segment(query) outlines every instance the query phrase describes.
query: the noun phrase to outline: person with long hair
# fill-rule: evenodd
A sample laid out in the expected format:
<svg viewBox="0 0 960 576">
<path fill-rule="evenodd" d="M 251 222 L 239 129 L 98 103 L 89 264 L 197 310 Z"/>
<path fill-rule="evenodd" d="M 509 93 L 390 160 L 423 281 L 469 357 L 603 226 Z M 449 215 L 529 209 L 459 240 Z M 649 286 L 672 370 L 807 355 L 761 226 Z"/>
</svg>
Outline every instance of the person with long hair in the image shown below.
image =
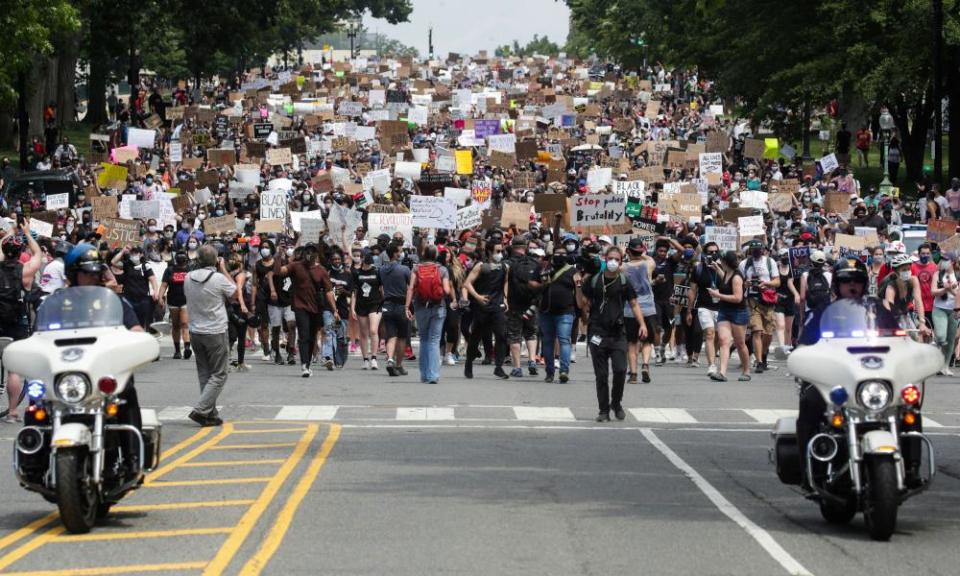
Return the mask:
<svg viewBox="0 0 960 576">
<path fill-rule="evenodd" d="M 446 303 L 447 310 L 443 330 L 444 335 L 443 342 L 445 362 L 449 367 L 456 364 L 456 351 L 460 336 L 461 311 L 459 301 L 466 275 L 466 271 L 462 262 L 458 257 L 459 241 L 450 241 L 446 246 L 446 250 L 441 252 L 442 262 L 447 269 L 450 280 L 452 292 Z"/>
<path fill-rule="evenodd" d="M 369 251 L 362 259 L 359 266 L 352 269 L 354 293 L 351 299 L 351 315 L 357 318 L 357 322 L 360 341 L 359 345 L 363 360 L 362 369 L 378 369 L 376 356 L 379 339 L 379 327 L 382 315 L 383 289 L 378 270 L 374 265 L 374 256 Z"/>
<path fill-rule="evenodd" d="M 737 380 L 746 381 L 751 380 L 749 354 L 745 340 L 746 327 L 749 321 L 749 315 L 745 301 L 745 284 L 743 276 L 739 269 L 739 263 L 736 251 L 726 251 L 719 261 L 711 262 L 711 266 L 717 273 L 717 287 L 708 289 L 709 296 L 718 301 L 717 329 L 719 340 L 719 364 L 717 372 L 710 375 L 711 379 L 717 381 L 727 381 L 726 373 L 728 368 L 731 342 L 736 346 L 741 365 L 742 374 Z"/>
<path fill-rule="evenodd" d="M 178 251 L 174 256 L 172 263 L 164 272 L 159 291 L 159 298 L 161 305 L 167 306 L 172 328 L 171 335 L 174 346 L 173 359 L 190 359 L 192 355 L 190 336 L 188 329 L 188 317 L 186 301 L 184 294 L 184 282 L 190 269 L 188 255 L 183 251 Z M 183 346 L 183 351 L 181 356 L 181 341 Z"/>
<path fill-rule="evenodd" d="M 330 309 L 336 314 L 336 303 L 334 299 L 333 288 L 327 271 L 318 261 L 319 252 L 316 245 L 311 243 L 304 247 L 300 257 L 280 267 L 279 276 L 283 277 L 290 276 L 293 282 L 293 308 L 296 320 L 300 361 L 302 368 L 302 377 L 307 378 L 312 375 L 311 364 L 319 330 L 323 326 L 322 311 L 324 297 Z M 339 314 L 335 318 L 339 322 Z"/>
<path fill-rule="evenodd" d="M 230 347 L 236 345 L 237 351 L 237 360 L 230 365 L 239 372 L 249 372 L 250 366 L 244 363 L 246 350 L 245 341 L 247 332 L 249 312 L 248 303 L 248 295 L 245 289 L 247 281 L 247 274 L 244 268 L 242 257 L 236 253 L 231 253 L 228 257 L 226 263 L 230 278 L 236 286 L 238 298 L 236 302 L 232 302 L 228 311 Z"/>
</svg>

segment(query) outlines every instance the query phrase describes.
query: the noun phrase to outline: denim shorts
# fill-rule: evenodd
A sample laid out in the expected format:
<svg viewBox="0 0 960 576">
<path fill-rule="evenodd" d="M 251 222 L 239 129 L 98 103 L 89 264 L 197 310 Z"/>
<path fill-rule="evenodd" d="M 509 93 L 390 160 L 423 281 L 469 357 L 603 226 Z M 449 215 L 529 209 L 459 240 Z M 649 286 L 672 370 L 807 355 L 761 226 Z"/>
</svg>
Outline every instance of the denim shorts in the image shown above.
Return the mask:
<svg viewBox="0 0 960 576">
<path fill-rule="evenodd" d="M 746 326 L 749 322 L 749 313 L 746 307 L 740 307 L 734 310 L 726 309 L 720 309 L 717 318 L 717 323 L 726 322 L 736 325 Z"/>
</svg>

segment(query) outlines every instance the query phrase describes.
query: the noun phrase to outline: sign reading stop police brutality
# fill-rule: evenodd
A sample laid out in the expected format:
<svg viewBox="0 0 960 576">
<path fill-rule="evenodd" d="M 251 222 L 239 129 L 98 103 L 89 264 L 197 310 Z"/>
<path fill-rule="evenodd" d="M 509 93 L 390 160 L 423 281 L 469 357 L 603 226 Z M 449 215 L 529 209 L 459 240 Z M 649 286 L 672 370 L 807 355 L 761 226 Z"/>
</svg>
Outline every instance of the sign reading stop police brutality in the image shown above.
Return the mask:
<svg viewBox="0 0 960 576">
<path fill-rule="evenodd" d="M 282 191 L 266 191 L 261 194 L 260 220 L 282 220 L 286 219 L 287 207 L 286 192 Z"/>
<path fill-rule="evenodd" d="M 573 208 L 571 218 L 571 224 L 574 229 L 578 227 L 591 226 L 618 225 L 625 222 L 626 204 L 626 197 L 618 194 L 590 194 L 573 196 Z"/>
</svg>

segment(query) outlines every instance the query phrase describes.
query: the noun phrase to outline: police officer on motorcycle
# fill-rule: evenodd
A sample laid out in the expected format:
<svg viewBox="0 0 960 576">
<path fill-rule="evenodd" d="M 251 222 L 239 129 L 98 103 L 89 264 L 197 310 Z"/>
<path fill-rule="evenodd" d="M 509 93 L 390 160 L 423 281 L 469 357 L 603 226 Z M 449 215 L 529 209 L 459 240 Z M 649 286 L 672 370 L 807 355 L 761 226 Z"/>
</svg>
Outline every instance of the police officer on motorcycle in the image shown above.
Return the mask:
<svg viewBox="0 0 960 576">
<path fill-rule="evenodd" d="M 88 243 L 81 243 L 72 248 L 64 258 L 65 273 L 69 286 L 106 286 L 106 281 L 104 276 L 107 272 L 107 267 L 96 247 Z M 140 407 L 132 374 L 129 383 L 118 397 L 121 401 L 116 418 L 119 423 L 132 425 L 142 432 L 142 425 Z M 125 299 L 119 296 L 122 303 L 124 325 L 129 331 L 139 332 L 143 331 L 133 306 Z M 124 435 L 124 449 L 128 457 L 128 468 L 132 471 L 139 467 L 141 463 L 134 463 L 138 450 L 130 435 Z"/>
</svg>

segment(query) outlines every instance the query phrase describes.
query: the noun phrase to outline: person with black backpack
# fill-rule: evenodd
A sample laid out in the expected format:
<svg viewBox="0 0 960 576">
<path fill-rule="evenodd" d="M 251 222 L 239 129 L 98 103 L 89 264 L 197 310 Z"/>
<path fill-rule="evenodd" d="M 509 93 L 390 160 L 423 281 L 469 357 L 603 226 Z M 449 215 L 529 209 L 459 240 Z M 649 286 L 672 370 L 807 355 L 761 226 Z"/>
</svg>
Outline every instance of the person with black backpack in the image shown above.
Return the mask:
<svg viewBox="0 0 960 576">
<path fill-rule="evenodd" d="M 832 273 L 829 269 L 825 269 L 826 261 L 825 253 L 819 250 L 813 250 L 810 256 L 811 268 L 801 276 L 800 289 L 800 297 L 803 304 L 805 316 L 822 311 L 832 302 Z"/>
<path fill-rule="evenodd" d="M 588 314 L 588 344 L 595 374 L 599 411 L 596 422 L 609 422 L 611 408 L 618 420 L 625 420 L 625 413 L 622 407 L 622 400 L 627 370 L 627 345 L 624 316 L 624 306 L 629 304 L 639 325 L 639 339 L 645 339 L 647 330 L 643 314 L 637 301 L 637 295 L 632 285 L 620 271 L 623 255 L 618 247 L 610 246 L 604 254 L 606 265 L 604 270 L 583 278 L 578 272 L 574 277 L 576 296 L 579 306 Z M 613 373 L 612 382 L 612 393 L 607 384 L 611 369 Z"/>
<path fill-rule="evenodd" d="M 30 322 L 25 296 L 33 287 L 34 279 L 42 264 L 42 250 L 31 234 L 28 223 L 22 219 L 17 226 L 19 233 L 26 241 L 31 257 L 24 263 L 20 262 L 23 249 L 23 241 L 11 231 L 1 238 L 2 250 L 0 250 L 0 337 L 22 340 L 29 336 Z M 7 378 L 8 412 L 6 422 L 19 422 L 20 418 L 16 411 L 20 398 L 22 379 L 18 374 L 8 373 Z"/>
</svg>

